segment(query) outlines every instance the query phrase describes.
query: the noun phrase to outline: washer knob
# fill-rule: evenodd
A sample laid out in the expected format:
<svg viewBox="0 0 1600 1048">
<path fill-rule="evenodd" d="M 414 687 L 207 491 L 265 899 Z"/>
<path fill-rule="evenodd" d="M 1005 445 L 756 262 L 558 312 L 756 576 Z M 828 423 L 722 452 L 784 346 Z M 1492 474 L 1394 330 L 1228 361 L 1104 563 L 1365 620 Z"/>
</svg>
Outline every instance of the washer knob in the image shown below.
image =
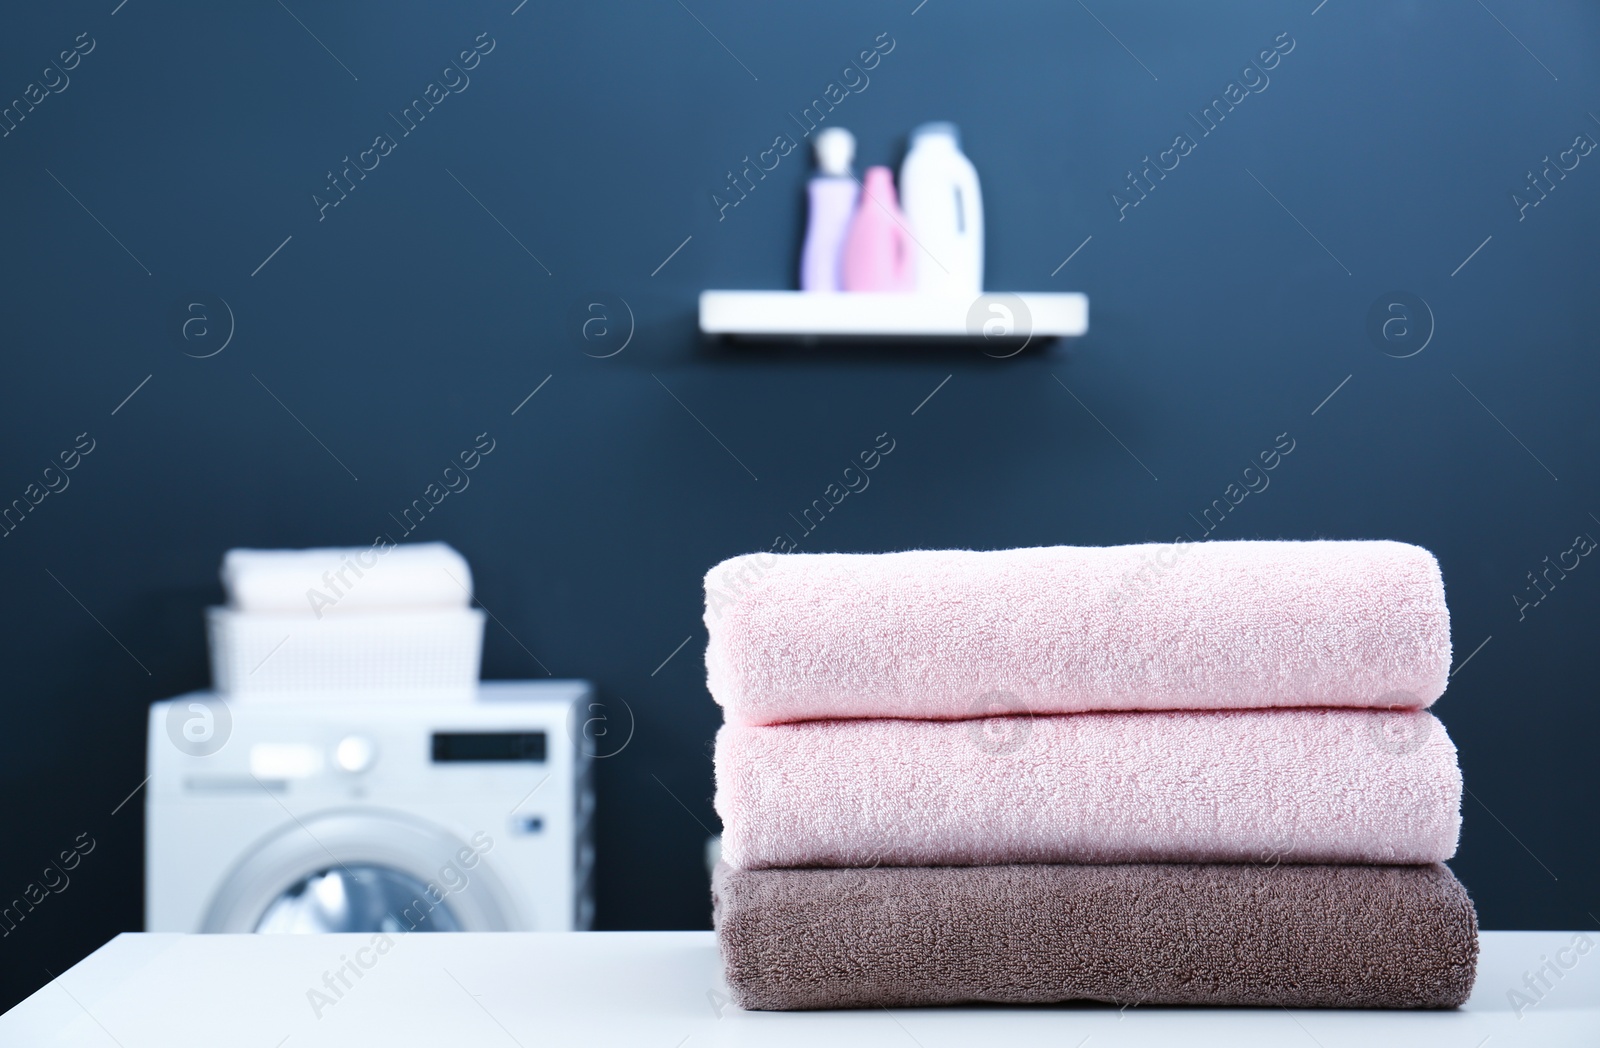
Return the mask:
<svg viewBox="0 0 1600 1048">
<path fill-rule="evenodd" d="M 334 752 L 334 762 L 341 770 L 351 773 L 360 773 L 369 769 L 376 760 L 377 752 L 374 742 L 364 735 L 352 734 L 342 739 L 337 745 Z"/>
</svg>

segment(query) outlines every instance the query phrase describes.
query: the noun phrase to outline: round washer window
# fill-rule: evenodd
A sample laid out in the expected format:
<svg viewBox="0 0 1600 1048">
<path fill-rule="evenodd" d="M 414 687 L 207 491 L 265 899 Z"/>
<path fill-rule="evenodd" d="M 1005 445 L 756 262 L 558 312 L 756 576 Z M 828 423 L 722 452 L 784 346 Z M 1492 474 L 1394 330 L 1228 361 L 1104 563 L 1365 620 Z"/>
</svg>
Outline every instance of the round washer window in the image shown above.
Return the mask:
<svg viewBox="0 0 1600 1048">
<path fill-rule="evenodd" d="M 519 917 L 506 890 L 486 862 L 470 867 L 470 879 L 459 856 L 471 845 L 452 833 L 408 815 L 369 808 L 330 810 L 287 823 L 244 855 L 215 892 L 199 931 L 215 933 L 418 930 L 453 931 L 499 931 L 520 929 L 533 923 L 532 917 Z"/>
<path fill-rule="evenodd" d="M 389 867 L 369 864 L 356 864 L 320 870 L 297 881 L 270 903 L 253 930 L 259 933 L 306 934 L 310 933 L 431 931 L 452 932 L 463 929 L 446 904 L 434 901 L 424 882 L 411 875 Z"/>
</svg>

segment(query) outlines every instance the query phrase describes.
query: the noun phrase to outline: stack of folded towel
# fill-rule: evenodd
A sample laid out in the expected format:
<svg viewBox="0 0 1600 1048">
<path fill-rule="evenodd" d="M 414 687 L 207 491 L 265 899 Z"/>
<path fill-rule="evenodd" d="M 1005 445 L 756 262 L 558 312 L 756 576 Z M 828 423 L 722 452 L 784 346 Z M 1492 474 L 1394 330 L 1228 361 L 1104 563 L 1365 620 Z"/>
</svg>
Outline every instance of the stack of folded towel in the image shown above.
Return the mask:
<svg viewBox="0 0 1600 1048">
<path fill-rule="evenodd" d="M 380 540 L 369 547 L 292 550 L 228 550 L 220 571 L 229 606 L 207 609 L 215 690 L 227 695 L 259 697 L 312 697 L 336 693 L 345 698 L 471 698 L 479 677 L 484 613 L 470 607 L 473 577 L 463 556 L 445 543 L 396 544 Z"/>
<path fill-rule="evenodd" d="M 1428 551 L 1402 543 L 1327 541 L 898 553 L 757 555 L 720 564 L 707 576 L 708 686 L 727 718 L 716 742 L 717 810 L 723 821 L 722 861 L 713 875 L 714 915 L 730 988 L 743 1008 L 790 1009 L 1086 999 L 1118 1003 L 1451 1008 L 1467 999 L 1476 973 L 1477 918 L 1464 888 L 1443 864 L 1457 848 L 1462 785 L 1453 744 L 1427 708 L 1444 690 L 1450 666 L 1449 622 L 1438 564 Z"/>
</svg>

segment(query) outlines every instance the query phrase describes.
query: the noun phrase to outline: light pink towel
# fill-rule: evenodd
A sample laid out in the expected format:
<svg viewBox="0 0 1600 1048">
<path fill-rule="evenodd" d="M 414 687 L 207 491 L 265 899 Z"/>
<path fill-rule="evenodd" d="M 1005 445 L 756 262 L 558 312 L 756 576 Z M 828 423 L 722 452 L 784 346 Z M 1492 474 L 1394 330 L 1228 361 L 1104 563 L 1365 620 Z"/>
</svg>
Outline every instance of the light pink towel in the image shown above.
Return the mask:
<svg viewBox="0 0 1600 1048">
<path fill-rule="evenodd" d="M 887 717 L 958 719 L 1014 708 L 1038 714 L 1127 709 L 1226 709 L 1304 706 L 1420 708 L 1430 705 L 1446 686 L 1451 658 L 1449 620 L 1439 566 L 1428 550 L 1392 541 L 1239 541 L 1089 548 L 1055 547 L 994 551 L 919 551 L 884 554 L 755 554 L 723 562 L 705 576 L 708 686 L 730 723 L 767 724 L 813 719 Z"/>
<path fill-rule="evenodd" d="M 1455 853 L 1460 823 L 1461 779 L 1452 742 L 1429 712 L 1302 710 L 1098 713 L 946 722 L 894 720 L 821 721 L 777 726 L 723 726 L 716 739 L 716 807 L 723 821 L 722 858 L 737 868 L 1141 862 L 1145 861 L 1421 864 L 1446 860 Z"/>
</svg>

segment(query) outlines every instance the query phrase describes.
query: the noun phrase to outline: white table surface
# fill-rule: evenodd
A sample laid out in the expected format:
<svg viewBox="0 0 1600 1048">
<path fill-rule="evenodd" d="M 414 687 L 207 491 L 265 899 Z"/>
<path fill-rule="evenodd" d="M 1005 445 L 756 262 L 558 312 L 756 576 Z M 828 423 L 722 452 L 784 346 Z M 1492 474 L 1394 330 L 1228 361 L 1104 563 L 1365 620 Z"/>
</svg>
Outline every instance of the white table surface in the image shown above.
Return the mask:
<svg viewBox="0 0 1600 1048">
<path fill-rule="evenodd" d="M 1097 1005 L 1021 1008 L 953 1008 L 781 1013 L 741 1011 L 727 1002 L 714 942 L 710 932 L 615 932 L 398 935 L 387 955 L 365 954 L 376 963 L 318 1018 L 307 996 L 329 970 L 372 940 L 368 935 L 290 936 L 123 934 L 0 1017 L 0 1046 L 298 1048 L 311 1045 L 477 1045 L 531 1048 L 560 1045 L 690 1048 L 709 1045 L 937 1048 L 1046 1045 L 1057 1048 L 1169 1045 L 1198 1046 L 1291 1045 L 1303 1048 L 1371 1048 L 1387 1044 L 1457 1048 L 1600 1046 L 1600 950 L 1590 950 L 1519 1019 L 1507 991 L 1524 990 L 1523 975 L 1574 942 L 1575 932 L 1485 932 L 1476 989 L 1465 1009 L 1445 1012 L 1127 1008 Z"/>
</svg>

